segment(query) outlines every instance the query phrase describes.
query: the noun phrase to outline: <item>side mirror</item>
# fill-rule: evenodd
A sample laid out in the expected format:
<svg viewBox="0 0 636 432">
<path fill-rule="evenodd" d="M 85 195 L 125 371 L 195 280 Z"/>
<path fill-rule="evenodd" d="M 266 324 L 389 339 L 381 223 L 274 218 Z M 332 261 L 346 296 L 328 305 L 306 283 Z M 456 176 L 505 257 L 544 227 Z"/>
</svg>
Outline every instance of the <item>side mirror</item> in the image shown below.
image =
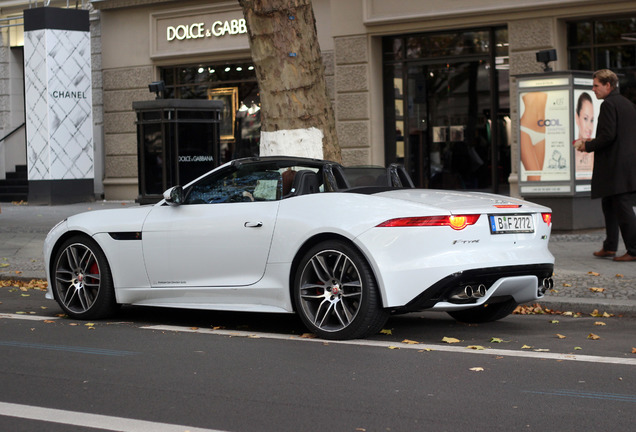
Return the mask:
<svg viewBox="0 0 636 432">
<path fill-rule="evenodd" d="M 182 204 L 184 200 L 183 190 L 181 186 L 175 186 L 163 192 L 163 197 L 167 204 L 171 206 L 177 206 Z"/>
</svg>

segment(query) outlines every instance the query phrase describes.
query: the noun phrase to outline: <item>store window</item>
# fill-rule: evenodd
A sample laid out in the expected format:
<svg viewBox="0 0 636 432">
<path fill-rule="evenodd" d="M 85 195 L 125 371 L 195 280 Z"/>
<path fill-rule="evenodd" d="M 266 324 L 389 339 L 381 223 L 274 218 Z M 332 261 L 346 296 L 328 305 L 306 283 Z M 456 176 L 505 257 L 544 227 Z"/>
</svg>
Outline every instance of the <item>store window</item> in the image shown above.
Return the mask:
<svg viewBox="0 0 636 432">
<path fill-rule="evenodd" d="M 383 38 L 383 68 L 385 135 L 385 159 L 387 163 L 399 162 L 405 166 L 417 186 L 428 188 L 480 190 L 506 193 L 510 171 L 508 41 L 506 28 L 489 28 L 466 31 L 395 36 Z"/>
<path fill-rule="evenodd" d="M 256 76 L 253 64 L 248 62 L 238 62 L 227 64 L 207 64 L 172 66 L 160 68 L 160 75 L 166 86 L 165 97 L 180 99 L 210 99 L 221 100 L 224 104 L 220 128 L 221 142 L 221 163 L 237 158 L 258 155 L 261 124 L 260 101 L 260 95 Z"/>
<path fill-rule="evenodd" d="M 573 70 L 594 71 L 600 69 L 610 69 L 619 75 L 621 92 L 636 103 L 636 17 L 613 17 L 611 18 L 591 19 L 572 22 L 567 23 L 569 69 Z"/>
</svg>

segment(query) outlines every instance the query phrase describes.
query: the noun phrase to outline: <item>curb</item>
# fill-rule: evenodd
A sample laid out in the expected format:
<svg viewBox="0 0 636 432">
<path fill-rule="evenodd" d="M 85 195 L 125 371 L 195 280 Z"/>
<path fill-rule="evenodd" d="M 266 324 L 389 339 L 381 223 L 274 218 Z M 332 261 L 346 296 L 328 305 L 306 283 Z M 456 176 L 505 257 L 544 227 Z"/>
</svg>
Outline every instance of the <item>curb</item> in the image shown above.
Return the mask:
<svg viewBox="0 0 636 432">
<path fill-rule="evenodd" d="M 536 302 L 543 307 L 553 310 L 577 312 L 585 314 L 591 314 L 596 310 L 600 313 L 606 312 L 615 316 L 630 317 L 636 317 L 636 301 L 632 300 L 619 300 L 605 299 L 601 300 L 595 299 L 551 296 L 550 298 L 545 298 Z"/>
</svg>

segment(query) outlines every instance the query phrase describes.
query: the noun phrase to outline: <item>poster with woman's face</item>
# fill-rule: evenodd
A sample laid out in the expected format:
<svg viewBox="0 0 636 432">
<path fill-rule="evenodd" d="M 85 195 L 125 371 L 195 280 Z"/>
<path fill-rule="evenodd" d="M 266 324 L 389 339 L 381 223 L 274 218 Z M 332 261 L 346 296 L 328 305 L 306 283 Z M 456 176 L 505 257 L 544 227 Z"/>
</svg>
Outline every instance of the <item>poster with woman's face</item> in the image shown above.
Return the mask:
<svg viewBox="0 0 636 432">
<path fill-rule="evenodd" d="M 591 139 L 595 137 L 596 131 L 597 121 L 600 109 L 601 101 L 597 99 L 591 90 L 585 90 L 575 89 L 573 93 L 574 121 L 574 139 Z M 593 153 L 577 152 L 574 154 L 575 160 L 575 178 L 578 180 L 588 180 L 592 178 L 593 164 Z"/>
</svg>

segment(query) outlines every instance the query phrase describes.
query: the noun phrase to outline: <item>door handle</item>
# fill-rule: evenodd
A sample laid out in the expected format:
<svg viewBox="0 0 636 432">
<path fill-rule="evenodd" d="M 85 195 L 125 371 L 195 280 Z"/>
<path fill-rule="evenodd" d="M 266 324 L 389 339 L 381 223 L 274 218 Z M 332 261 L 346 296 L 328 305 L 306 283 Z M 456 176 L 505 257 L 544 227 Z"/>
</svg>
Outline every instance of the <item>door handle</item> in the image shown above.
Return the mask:
<svg viewBox="0 0 636 432">
<path fill-rule="evenodd" d="M 263 226 L 263 223 L 261 222 L 249 222 L 249 221 L 244 223 L 244 227 L 253 228 L 258 228 Z"/>
</svg>

